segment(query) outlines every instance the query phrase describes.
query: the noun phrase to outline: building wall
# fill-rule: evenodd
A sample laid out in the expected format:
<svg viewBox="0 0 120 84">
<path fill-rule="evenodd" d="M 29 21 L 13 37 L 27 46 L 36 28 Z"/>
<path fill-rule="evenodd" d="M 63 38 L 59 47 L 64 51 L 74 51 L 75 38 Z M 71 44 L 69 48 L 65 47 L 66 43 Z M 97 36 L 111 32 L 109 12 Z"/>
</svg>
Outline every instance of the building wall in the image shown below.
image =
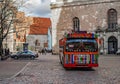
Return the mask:
<svg viewBox="0 0 120 84">
<path fill-rule="evenodd" d="M 58 43 L 59 39 L 63 37 L 64 33 L 73 29 L 73 24 L 72 20 L 74 17 L 78 17 L 80 21 L 80 30 L 86 30 L 90 32 L 94 32 L 98 26 L 102 26 L 100 27 L 105 28 L 109 27 L 107 25 L 107 14 L 108 10 L 112 8 L 116 9 L 117 13 L 118 20 L 118 24 L 120 24 L 120 1 L 118 0 L 99 0 L 97 1 L 92 1 L 80 2 L 82 1 L 75 3 L 77 2 L 71 3 L 73 2 L 69 3 L 60 4 L 56 3 L 55 5 L 55 3 L 51 5 L 52 13 L 52 19 L 51 17 L 52 23 L 52 45 L 54 50 L 56 50 L 56 52 L 59 52 L 58 47 L 59 46 Z M 107 37 L 110 37 L 108 36 L 112 34 L 106 34 Z M 107 44 L 105 44 L 105 47 L 107 47 Z M 105 42 L 107 42 L 106 40 Z"/>
<path fill-rule="evenodd" d="M 34 50 L 35 50 L 35 41 L 38 40 L 38 43 L 41 44 L 37 46 L 37 49 L 41 49 L 44 48 L 44 43 L 47 43 L 47 35 L 28 35 L 26 38 L 26 42 L 28 43 L 29 49 Z"/>
<path fill-rule="evenodd" d="M 7 40 L 7 46 L 11 52 L 14 51 L 13 44 L 14 46 L 14 42 L 13 37 L 14 39 L 13 33 L 12 33 L 8 34 L 8 35 L 5 40 Z M 12 24 L 11 29 L 13 29 L 13 25 Z"/>
<path fill-rule="evenodd" d="M 17 19 L 15 24 L 15 28 L 14 39 L 14 49 L 16 52 L 17 48 L 22 49 L 23 47 L 22 46 L 24 42 L 25 44 L 26 40 L 26 36 L 28 35 L 30 26 L 33 22 L 33 18 L 31 17 L 26 17 L 24 12 L 18 11 L 17 16 L 16 14 L 16 19 Z"/>
<path fill-rule="evenodd" d="M 108 39 L 112 36 L 114 36 L 118 41 L 118 50 L 120 50 L 120 32 L 107 32 L 105 33 L 100 33 L 99 39 L 102 39 L 100 38 L 104 39 L 103 44 L 104 47 L 103 48 L 100 44 L 99 46 L 100 50 L 100 53 L 107 54 L 108 52 L 108 46 L 109 48 L 108 43 Z"/>
<path fill-rule="evenodd" d="M 51 50 L 52 50 L 52 37 L 51 32 L 51 28 L 49 28 L 48 31 L 48 49 Z"/>
<path fill-rule="evenodd" d="M 14 43 L 14 39 L 13 41 L 14 37 L 14 36 L 12 32 L 13 32 L 14 24 L 12 24 L 10 28 L 10 32 L 12 33 L 8 33 L 8 34 L 4 40 L 3 43 L 3 48 L 9 48 L 10 52 L 11 52 L 15 49 L 13 47 Z"/>
<path fill-rule="evenodd" d="M 30 25 L 30 29 L 29 34 L 27 38 L 27 42 L 31 45 L 28 45 L 34 48 L 35 46 L 35 42 L 36 40 L 36 45 L 37 43 L 39 44 L 35 47 L 39 49 L 40 47 L 40 49 L 45 48 L 49 48 L 47 47 L 51 48 L 50 43 L 51 45 L 51 33 L 49 29 L 51 25 L 51 23 L 50 18 L 38 17 L 33 17 L 33 23 L 34 24 Z M 33 39 L 35 40 L 31 40 L 32 39 Z"/>
</svg>

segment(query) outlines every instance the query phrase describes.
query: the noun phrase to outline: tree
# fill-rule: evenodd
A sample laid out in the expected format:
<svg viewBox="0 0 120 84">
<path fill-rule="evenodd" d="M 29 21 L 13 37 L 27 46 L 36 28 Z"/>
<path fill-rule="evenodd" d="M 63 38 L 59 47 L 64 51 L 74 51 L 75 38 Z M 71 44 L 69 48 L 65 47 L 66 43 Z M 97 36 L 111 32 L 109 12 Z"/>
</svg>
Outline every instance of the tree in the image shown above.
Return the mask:
<svg viewBox="0 0 120 84">
<path fill-rule="evenodd" d="M 2 43 L 3 45 L 3 40 L 5 39 L 8 34 L 10 30 L 11 26 L 13 26 L 13 24 L 15 20 L 13 19 L 15 19 L 18 8 L 19 6 L 20 8 L 21 3 L 18 7 L 18 4 L 16 0 L 0 0 L 0 56 L 2 56 L 3 47 Z"/>
</svg>

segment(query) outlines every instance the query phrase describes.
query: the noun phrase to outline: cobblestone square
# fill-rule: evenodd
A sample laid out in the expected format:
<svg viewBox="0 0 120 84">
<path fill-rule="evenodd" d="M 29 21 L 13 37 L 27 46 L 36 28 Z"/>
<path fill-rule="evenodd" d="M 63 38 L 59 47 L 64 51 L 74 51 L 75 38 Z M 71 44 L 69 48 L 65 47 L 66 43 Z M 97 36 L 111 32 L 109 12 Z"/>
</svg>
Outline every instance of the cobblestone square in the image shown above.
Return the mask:
<svg viewBox="0 0 120 84">
<path fill-rule="evenodd" d="M 0 81 L 0 84 L 120 84 L 120 56 L 115 55 L 104 55 L 106 56 L 101 55 L 99 58 L 99 66 L 98 68 L 88 69 L 82 69 L 84 68 L 76 69 L 71 69 L 67 70 L 63 68 L 59 62 L 59 60 L 58 55 L 54 55 L 49 54 L 45 55 L 40 55 L 39 58 L 38 58 L 34 60 L 30 60 L 26 67 L 16 75 L 14 77 L 5 79 Z M 22 62 L 27 60 L 16 60 Z"/>
</svg>

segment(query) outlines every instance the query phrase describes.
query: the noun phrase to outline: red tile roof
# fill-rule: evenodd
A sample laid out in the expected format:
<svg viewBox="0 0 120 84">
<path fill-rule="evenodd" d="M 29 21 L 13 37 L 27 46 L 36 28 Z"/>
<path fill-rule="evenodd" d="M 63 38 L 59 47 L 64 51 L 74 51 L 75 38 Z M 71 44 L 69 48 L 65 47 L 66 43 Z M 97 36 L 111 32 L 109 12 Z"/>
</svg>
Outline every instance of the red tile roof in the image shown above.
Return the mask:
<svg viewBox="0 0 120 84">
<path fill-rule="evenodd" d="M 46 18 L 34 17 L 33 19 L 33 23 L 30 27 L 30 30 L 29 34 L 32 35 L 46 35 L 48 32 L 48 28 L 50 28 L 51 24 L 50 18 Z"/>
</svg>

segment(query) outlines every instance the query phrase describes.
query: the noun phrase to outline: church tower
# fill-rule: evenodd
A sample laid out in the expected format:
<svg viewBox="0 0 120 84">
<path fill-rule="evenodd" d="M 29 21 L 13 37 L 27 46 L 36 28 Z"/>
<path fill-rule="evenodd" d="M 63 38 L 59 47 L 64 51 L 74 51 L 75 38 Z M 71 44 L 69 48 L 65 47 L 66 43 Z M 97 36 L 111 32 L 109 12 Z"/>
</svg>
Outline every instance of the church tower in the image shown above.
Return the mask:
<svg viewBox="0 0 120 84">
<path fill-rule="evenodd" d="M 72 31 L 70 30 L 85 31 L 92 32 L 96 32 L 97 29 L 100 28 L 102 32 L 99 32 L 99 39 L 100 37 L 103 41 L 101 42 L 103 42 L 100 48 L 101 50 L 102 48 L 102 52 L 107 53 L 116 53 L 117 50 L 120 49 L 120 35 L 118 31 L 118 25 L 120 25 L 120 0 L 52 0 L 51 3 L 51 7 L 52 17 L 51 16 L 52 23 L 52 43 L 53 51 L 55 50 L 56 53 L 59 53 L 59 41 L 63 36 L 66 33 Z M 113 42 L 111 42 L 111 39 L 113 39 L 113 37 L 115 41 Z M 112 31 L 114 32 L 111 32 Z"/>
</svg>

